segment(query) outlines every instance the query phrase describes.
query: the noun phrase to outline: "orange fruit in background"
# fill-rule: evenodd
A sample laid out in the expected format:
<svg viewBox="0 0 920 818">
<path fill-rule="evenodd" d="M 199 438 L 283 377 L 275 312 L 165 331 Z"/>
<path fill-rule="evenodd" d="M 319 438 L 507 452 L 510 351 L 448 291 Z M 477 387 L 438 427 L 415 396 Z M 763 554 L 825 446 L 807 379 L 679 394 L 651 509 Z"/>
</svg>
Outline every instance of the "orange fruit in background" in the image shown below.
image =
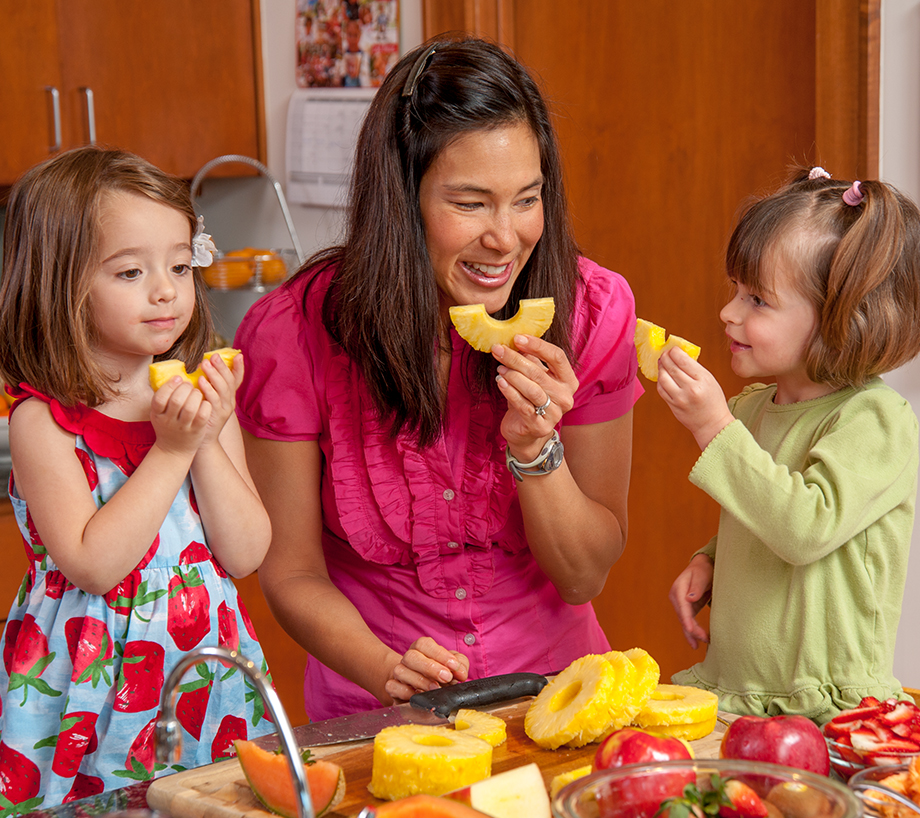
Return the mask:
<svg viewBox="0 0 920 818">
<path fill-rule="evenodd" d="M 215 258 L 210 266 L 202 268 L 202 275 L 205 282 L 208 286 L 217 289 L 233 289 L 246 285 L 252 277 L 255 271 L 255 267 L 251 258 L 228 253 L 223 258 Z"/>
<path fill-rule="evenodd" d="M 280 256 L 269 251 L 267 254 L 261 254 L 256 256 L 256 261 L 261 267 L 262 282 L 266 284 L 272 284 L 279 283 L 285 279 L 287 275 L 287 267 L 284 261 Z"/>
</svg>

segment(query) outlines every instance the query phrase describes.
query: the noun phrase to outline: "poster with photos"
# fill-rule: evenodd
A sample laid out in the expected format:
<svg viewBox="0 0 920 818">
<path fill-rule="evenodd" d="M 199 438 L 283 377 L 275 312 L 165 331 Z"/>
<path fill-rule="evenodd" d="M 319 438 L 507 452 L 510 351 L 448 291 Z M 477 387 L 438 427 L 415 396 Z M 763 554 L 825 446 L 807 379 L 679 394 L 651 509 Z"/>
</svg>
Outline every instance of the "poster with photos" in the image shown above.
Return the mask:
<svg viewBox="0 0 920 818">
<path fill-rule="evenodd" d="M 297 85 L 301 88 L 377 87 L 399 57 L 399 0 L 296 0 Z"/>
</svg>

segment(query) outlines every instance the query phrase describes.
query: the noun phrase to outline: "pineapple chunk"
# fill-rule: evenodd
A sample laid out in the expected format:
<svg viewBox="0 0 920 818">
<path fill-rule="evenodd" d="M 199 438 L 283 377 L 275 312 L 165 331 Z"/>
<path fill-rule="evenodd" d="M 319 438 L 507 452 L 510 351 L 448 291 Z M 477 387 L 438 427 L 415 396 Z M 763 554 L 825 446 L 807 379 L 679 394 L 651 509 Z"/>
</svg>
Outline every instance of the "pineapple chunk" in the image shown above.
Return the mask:
<svg viewBox="0 0 920 818">
<path fill-rule="evenodd" d="M 583 777 L 589 775 L 592 771 L 592 765 L 586 765 L 554 776 L 550 785 L 550 797 L 554 799 L 559 791 L 570 783 Z"/>
<path fill-rule="evenodd" d="M 525 716 L 525 733 L 542 748 L 555 749 L 564 744 L 573 747 L 581 747 L 599 738 L 608 728 L 613 719 L 611 710 L 620 694 L 616 689 L 618 682 L 617 670 L 602 656 L 590 654 L 576 660 L 549 682 L 532 702 Z"/>
<path fill-rule="evenodd" d="M 495 319 L 488 315 L 483 304 L 455 306 L 449 308 L 450 317 L 459 335 L 478 351 L 489 352 L 494 344 L 513 346 L 512 341 L 516 333 L 541 337 L 552 323 L 554 312 L 554 302 L 552 298 L 540 298 L 538 299 L 522 299 L 517 313 L 508 320 L 502 321 Z"/>
<path fill-rule="evenodd" d="M 505 721 L 496 716 L 471 709 L 461 709 L 457 712 L 454 722 L 455 730 L 467 733 L 487 741 L 491 746 L 496 747 L 505 742 L 507 735 Z"/>
<path fill-rule="evenodd" d="M 419 793 L 442 795 L 491 776 L 492 747 L 489 743 L 468 733 L 441 726 L 419 725 L 398 725 L 382 729 L 374 739 L 371 779 L 367 789 L 376 797 L 383 800 L 395 800 Z"/>
<path fill-rule="evenodd" d="M 155 391 L 172 378 L 177 375 L 190 382 L 196 388 L 203 370 L 199 367 L 191 373 L 187 373 L 185 363 L 176 359 L 169 359 L 151 364 L 149 368 L 149 377 L 151 385 Z M 221 348 L 204 354 L 205 360 L 213 355 L 219 355 L 228 366 L 232 366 L 232 359 L 241 351 L 233 348 Z"/>
<path fill-rule="evenodd" d="M 709 734 L 715 728 L 718 706 L 718 697 L 713 693 L 696 687 L 664 684 L 659 684 L 641 711 L 635 717 L 634 724 L 651 732 L 657 732 L 681 738 L 688 741 L 697 739 Z"/>
<path fill-rule="evenodd" d="M 663 353 L 674 347 L 680 348 L 696 361 L 701 351 L 700 347 L 678 336 L 670 335 L 665 341 L 665 329 L 643 319 L 638 319 L 635 334 L 635 342 L 640 370 L 645 377 L 652 381 L 658 381 L 658 360 Z"/>
</svg>

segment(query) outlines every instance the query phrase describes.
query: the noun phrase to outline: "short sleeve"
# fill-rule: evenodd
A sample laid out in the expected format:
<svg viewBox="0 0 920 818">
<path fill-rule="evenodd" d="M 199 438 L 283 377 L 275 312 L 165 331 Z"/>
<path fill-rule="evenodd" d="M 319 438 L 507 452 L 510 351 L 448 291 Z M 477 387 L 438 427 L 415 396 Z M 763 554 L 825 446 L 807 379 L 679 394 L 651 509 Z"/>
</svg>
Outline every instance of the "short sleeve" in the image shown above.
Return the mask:
<svg viewBox="0 0 920 818">
<path fill-rule="evenodd" d="M 318 315 L 315 321 L 306 320 L 302 304 L 305 285 L 300 278 L 258 299 L 245 315 L 236 333 L 234 344 L 244 354 L 245 376 L 236 396 L 236 411 L 242 428 L 256 437 L 282 441 L 317 440 L 322 430 L 321 396 L 317 389 L 315 355 L 319 334 L 326 334 Z"/>
<path fill-rule="evenodd" d="M 611 420 L 625 415 L 644 392 L 637 375 L 638 365 L 634 339 L 636 322 L 634 297 L 625 279 L 617 273 L 605 269 L 583 257 L 578 264 L 584 280 L 577 300 L 573 326 L 573 342 L 576 352 L 579 387 L 575 395 L 574 406 L 565 416 L 564 423 L 571 425 L 592 424 Z"/>
</svg>

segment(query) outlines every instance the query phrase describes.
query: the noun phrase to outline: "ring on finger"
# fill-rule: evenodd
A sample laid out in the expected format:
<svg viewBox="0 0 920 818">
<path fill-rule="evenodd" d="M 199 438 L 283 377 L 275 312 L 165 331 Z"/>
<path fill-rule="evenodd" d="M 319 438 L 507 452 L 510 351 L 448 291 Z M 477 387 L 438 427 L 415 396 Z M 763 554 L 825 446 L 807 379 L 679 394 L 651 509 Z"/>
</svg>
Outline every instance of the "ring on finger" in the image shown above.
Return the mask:
<svg viewBox="0 0 920 818">
<path fill-rule="evenodd" d="M 534 407 L 535 414 L 538 416 L 545 416 L 546 410 L 552 402 L 550 396 L 547 395 L 545 403 L 539 406 Z"/>
</svg>

